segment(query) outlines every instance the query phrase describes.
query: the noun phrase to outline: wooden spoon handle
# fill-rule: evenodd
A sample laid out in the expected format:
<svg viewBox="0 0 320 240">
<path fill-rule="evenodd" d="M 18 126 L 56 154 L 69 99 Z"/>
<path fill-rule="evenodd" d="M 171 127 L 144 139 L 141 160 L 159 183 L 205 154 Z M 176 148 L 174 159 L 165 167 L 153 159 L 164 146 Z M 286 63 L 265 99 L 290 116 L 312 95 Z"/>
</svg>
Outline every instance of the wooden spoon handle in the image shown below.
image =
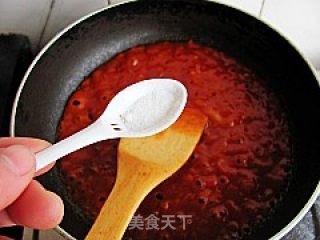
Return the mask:
<svg viewBox="0 0 320 240">
<path fill-rule="evenodd" d="M 100 240 L 104 239 L 113 240 L 119 240 L 121 239 L 135 212 L 147 194 L 151 191 L 157 180 L 151 175 L 152 169 L 148 170 L 145 166 L 141 168 L 141 164 L 135 164 L 136 160 L 130 156 L 126 156 L 118 163 L 122 165 L 117 167 L 119 171 L 115 185 L 110 195 L 101 210 L 93 226 L 85 239 L 88 240 Z M 127 167 L 123 167 L 123 165 L 127 165 Z"/>
<path fill-rule="evenodd" d="M 174 173 L 185 163 L 192 153 L 199 140 L 208 118 L 201 113 L 196 111 L 185 111 L 184 113 L 176 123 L 165 131 L 156 135 L 144 138 L 130 139 L 121 139 L 119 146 L 118 157 L 118 166 L 117 179 L 114 187 L 109 197 L 100 212 L 94 224 L 85 240 L 119 240 L 121 239 L 135 212 L 142 201 L 151 190 Z"/>
</svg>

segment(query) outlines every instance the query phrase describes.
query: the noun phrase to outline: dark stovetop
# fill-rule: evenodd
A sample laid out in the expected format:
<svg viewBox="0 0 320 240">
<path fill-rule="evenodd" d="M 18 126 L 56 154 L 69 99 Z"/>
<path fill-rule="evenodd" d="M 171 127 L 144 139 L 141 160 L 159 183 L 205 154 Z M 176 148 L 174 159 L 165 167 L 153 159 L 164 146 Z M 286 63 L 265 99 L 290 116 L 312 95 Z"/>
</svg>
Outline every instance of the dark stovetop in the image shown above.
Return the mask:
<svg viewBox="0 0 320 240">
<path fill-rule="evenodd" d="M 25 36 L 17 35 L 5 35 L 7 36 L 0 35 L 0 136 L 9 136 L 9 125 L 11 109 L 14 97 L 17 89 L 20 83 L 22 77 L 32 59 L 32 53 L 31 53 L 29 40 Z M 0 228 L 0 235 L 6 235 L 12 238 L 17 239 L 22 239 L 23 228 L 19 227 L 14 227 L 12 228 Z"/>
<path fill-rule="evenodd" d="M 8 136 L 9 125 L 9 121 L 11 110 L 13 100 L 17 89 L 19 85 L 25 71 L 32 59 L 32 54 L 30 48 L 30 44 L 28 38 L 20 35 L 0 35 L 0 136 Z"/>
<path fill-rule="evenodd" d="M 11 35 L 1 36 L 0 34 L 0 136 L 9 136 L 9 122 L 12 105 L 14 97 L 22 77 L 33 57 L 30 48 L 29 40 L 25 37 L 20 35 Z M 285 237 L 281 240 L 320 240 L 320 196 L 317 201 L 299 224 Z M 0 235 L 7 235 L 14 239 L 22 239 L 23 228 L 17 227 L 0 229 Z"/>
</svg>

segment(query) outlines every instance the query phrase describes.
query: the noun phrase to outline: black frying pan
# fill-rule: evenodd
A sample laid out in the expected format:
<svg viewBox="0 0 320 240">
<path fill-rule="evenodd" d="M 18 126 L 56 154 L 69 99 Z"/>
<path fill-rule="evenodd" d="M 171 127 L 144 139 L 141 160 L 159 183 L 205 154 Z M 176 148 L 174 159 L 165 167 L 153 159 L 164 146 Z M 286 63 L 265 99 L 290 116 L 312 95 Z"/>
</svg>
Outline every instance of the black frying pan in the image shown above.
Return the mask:
<svg viewBox="0 0 320 240">
<path fill-rule="evenodd" d="M 100 65 L 118 53 L 134 46 L 166 40 L 173 41 L 186 41 L 191 39 L 204 45 L 217 48 L 238 60 L 268 81 L 281 99 L 287 109 L 293 135 L 294 163 L 294 172 L 288 193 L 284 198 L 282 204 L 276 211 L 272 219 L 259 229 L 255 230 L 250 239 L 267 239 L 273 236 L 278 239 L 291 229 L 311 206 L 320 190 L 319 182 L 320 174 L 320 146 L 319 142 L 320 130 L 320 115 L 316 113 L 320 108 L 320 89 L 312 69 L 295 49 L 280 35 L 257 19 L 232 8 L 219 4 L 200 1 L 182 1 L 154 0 L 128 3 L 97 12 L 73 25 L 49 43 L 36 59 L 26 75 L 24 83 L 19 91 L 12 118 L 12 134 L 19 136 L 30 136 L 42 138 L 54 142 L 56 138 L 56 129 L 68 98 L 84 78 Z M 83 216 L 80 208 L 68 196 L 60 177 L 58 166 L 39 180 L 48 188 L 58 193 L 64 199 L 66 210 L 64 219 L 60 228 L 78 239 L 83 239 L 92 223 Z"/>
</svg>

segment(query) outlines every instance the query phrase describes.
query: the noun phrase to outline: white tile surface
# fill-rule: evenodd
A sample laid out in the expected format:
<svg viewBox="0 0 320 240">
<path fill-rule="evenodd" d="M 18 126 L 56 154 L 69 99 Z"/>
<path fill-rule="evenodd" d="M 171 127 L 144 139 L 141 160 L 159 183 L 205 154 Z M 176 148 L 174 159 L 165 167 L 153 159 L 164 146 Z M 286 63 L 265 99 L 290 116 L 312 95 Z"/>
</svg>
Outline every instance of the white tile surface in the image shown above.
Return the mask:
<svg viewBox="0 0 320 240">
<path fill-rule="evenodd" d="M 87 14 L 91 12 L 99 9 L 108 5 L 108 0 L 53 0 L 54 2 L 44 33 L 41 40 L 41 47 L 45 44 L 57 33 L 65 27 L 74 21 Z M 31 0 L 29 1 L 35 1 Z"/>
<path fill-rule="evenodd" d="M 40 239 L 43 240 L 66 240 L 66 238 L 65 238 L 56 231 L 54 230 L 46 230 L 44 231 L 40 231 Z"/>
<path fill-rule="evenodd" d="M 262 5 L 263 0 L 212 0 L 210 1 L 215 1 L 217 2 L 226 4 L 240 9 L 246 12 L 248 12 L 254 15 L 258 16 Z M 126 0 L 110 0 L 110 3 L 113 4 L 124 2 L 128 1 Z"/>
<path fill-rule="evenodd" d="M 32 229 L 24 228 L 23 236 L 23 240 L 32 240 Z"/>
<path fill-rule="evenodd" d="M 51 230 L 44 230 L 40 231 L 40 235 L 39 239 L 42 240 L 66 240 L 66 238 L 61 235 L 56 231 L 53 229 Z M 34 239 L 32 237 L 33 233 L 33 229 L 25 228 L 24 231 L 23 240 L 30 240 Z"/>
<path fill-rule="evenodd" d="M 263 0 L 214 0 L 216 1 L 239 9 L 245 12 L 247 12 L 256 16 L 258 16 L 260 12 L 262 6 Z"/>
<path fill-rule="evenodd" d="M 125 2 L 127 2 L 127 0 L 109 0 L 110 4 L 115 4 Z"/>
<path fill-rule="evenodd" d="M 45 25 L 46 21 L 50 9 L 51 1 L 53 0 L 0 0 L 0 33 L 19 33 L 27 35 L 29 37 L 34 49 L 36 48 L 39 42 L 41 34 Z"/>
<path fill-rule="evenodd" d="M 309 58 L 316 68 L 320 69 L 320 0 L 266 0 L 262 13 L 262 19 L 268 22 L 283 33 Z"/>
</svg>

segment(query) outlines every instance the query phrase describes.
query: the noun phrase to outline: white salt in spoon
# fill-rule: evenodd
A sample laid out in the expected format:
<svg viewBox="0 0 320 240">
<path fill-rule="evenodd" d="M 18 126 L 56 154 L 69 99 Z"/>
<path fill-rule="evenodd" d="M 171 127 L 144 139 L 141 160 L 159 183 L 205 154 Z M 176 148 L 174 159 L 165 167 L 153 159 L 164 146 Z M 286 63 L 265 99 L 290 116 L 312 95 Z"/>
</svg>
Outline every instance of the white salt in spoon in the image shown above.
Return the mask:
<svg viewBox="0 0 320 240">
<path fill-rule="evenodd" d="M 119 92 L 110 102 L 101 116 L 93 123 L 86 128 L 67 138 L 55 144 L 48 148 L 36 153 L 36 171 L 41 169 L 64 156 L 91 144 L 104 140 L 118 138 L 144 137 L 153 135 L 164 130 L 173 124 L 181 114 L 185 106 L 187 99 L 187 90 L 180 82 L 170 79 L 150 79 L 133 84 Z"/>
</svg>

